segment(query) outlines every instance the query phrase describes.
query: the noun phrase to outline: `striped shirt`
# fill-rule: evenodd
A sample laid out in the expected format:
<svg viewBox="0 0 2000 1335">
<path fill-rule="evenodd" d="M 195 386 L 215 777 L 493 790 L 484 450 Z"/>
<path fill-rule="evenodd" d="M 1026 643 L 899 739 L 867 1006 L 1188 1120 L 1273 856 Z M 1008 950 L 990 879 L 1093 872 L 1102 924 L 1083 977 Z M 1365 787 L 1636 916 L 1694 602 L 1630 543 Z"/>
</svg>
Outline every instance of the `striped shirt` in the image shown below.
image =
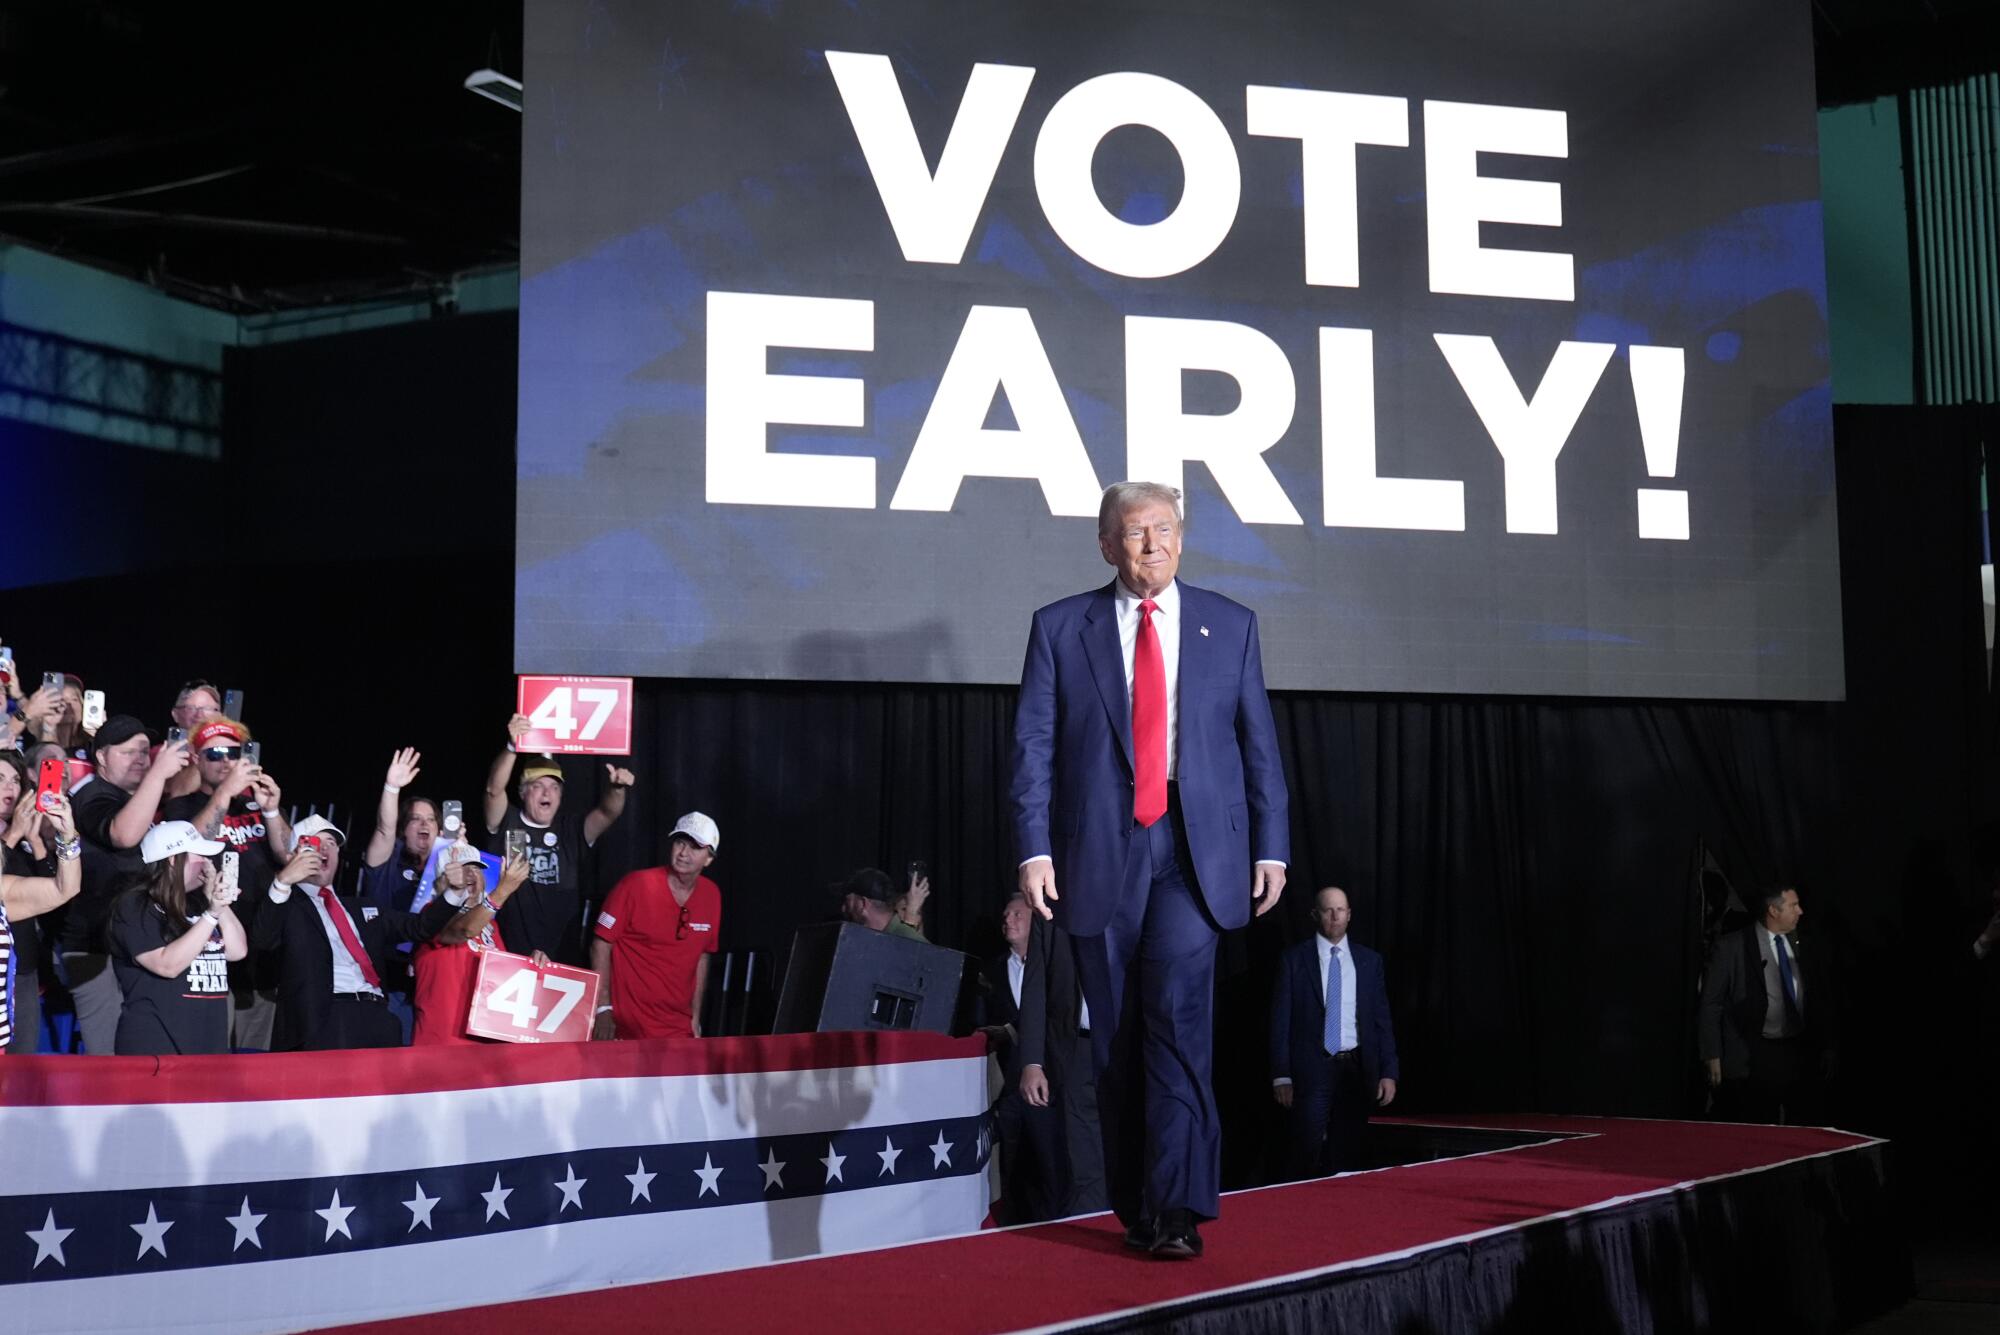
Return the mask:
<svg viewBox="0 0 2000 1335">
<path fill-rule="evenodd" d="M 12 1040 L 15 977 L 14 938 L 5 912 L 4 903 L 0 903 L 0 1054 L 4 1054 Z"/>
</svg>

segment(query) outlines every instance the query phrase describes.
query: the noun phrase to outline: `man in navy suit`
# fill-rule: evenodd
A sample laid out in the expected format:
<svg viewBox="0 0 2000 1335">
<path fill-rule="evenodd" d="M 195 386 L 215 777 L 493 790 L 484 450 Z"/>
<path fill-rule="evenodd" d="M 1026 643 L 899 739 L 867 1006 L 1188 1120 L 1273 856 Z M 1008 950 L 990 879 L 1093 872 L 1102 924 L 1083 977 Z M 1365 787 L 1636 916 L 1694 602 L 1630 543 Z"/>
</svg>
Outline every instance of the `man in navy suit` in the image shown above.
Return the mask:
<svg viewBox="0 0 2000 1335">
<path fill-rule="evenodd" d="M 1317 892 L 1314 910 L 1315 936 L 1288 949 L 1282 954 L 1271 1007 L 1270 1061 L 1276 1102 L 1291 1110 L 1291 1133 L 1286 1167 L 1293 1178 L 1347 1170 L 1355 1165 L 1371 1109 L 1389 1104 L 1395 1098 L 1399 1068 L 1382 959 L 1378 953 L 1347 938 L 1352 913 L 1345 891 L 1329 886 Z"/>
<path fill-rule="evenodd" d="M 1022 893 L 1036 910 L 1067 929 L 1090 1015 L 1108 1196 L 1132 1246 L 1177 1259 L 1201 1254 L 1197 1222 L 1216 1217 L 1221 1138 L 1211 1079 L 1214 966 L 1218 934 L 1272 908 L 1283 889 L 1288 853 L 1287 793 L 1262 672 L 1256 615 L 1226 597 L 1176 581 L 1184 527 L 1178 489 L 1131 481 L 1107 489 L 1099 513 L 1099 550 L 1118 575 L 1108 586 L 1045 606 L 1034 614 L 1017 711 L 1011 792 Z"/>
</svg>

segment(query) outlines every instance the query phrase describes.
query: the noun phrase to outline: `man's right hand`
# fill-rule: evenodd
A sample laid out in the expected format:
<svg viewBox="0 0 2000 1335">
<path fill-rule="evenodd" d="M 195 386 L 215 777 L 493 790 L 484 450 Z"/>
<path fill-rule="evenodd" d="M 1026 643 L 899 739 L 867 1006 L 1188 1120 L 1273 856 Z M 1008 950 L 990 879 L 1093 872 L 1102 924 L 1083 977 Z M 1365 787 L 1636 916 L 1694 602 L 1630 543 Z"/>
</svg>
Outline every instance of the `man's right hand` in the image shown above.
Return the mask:
<svg viewBox="0 0 2000 1335">
<path fill-rule="evenodd" d="M 1273 1096 L 1279 1106 L 1288 1109 L 1293 1106 L 1294 1086 L 1290 1083 L 1273 1084 Z"/>
<path fill-rule="evenodd" d="M 1053 911 L 1048 902 L 1061 898 L 1056 888 L 1052 859 L 1043 857 L 1029 861 L 1019 869 L 1018 888 L 1032 908 L 1044 918 L 1052 920 Z"/>
<path fill-rule="evenodd" d="M 614 1013 L 608 1009 L 599 1013 L 595 1018 L 592 1035 L 593 1039 L 601 1041 L 615 1039 L 615 1030 Z"/>
<path fill-rule="evenodd" d="M 308 845 L 300 844 L 275 880 L 293 886 L 304 884 L 319 872 L 321 865 L 320 855 Z"/>
<path fill-rule="evenodd" d="M 511 717 L 508 725 L 509 743 L 510 748 L 518 745 L 532 727 L 530 720 L 525 714 L 516 713 Z"/>
<path fill-rule="evenodd" d="M 161 746 L 148 771 L 148 778 L 158 775 L 162 783 L 172 778 L 192 762 L 192 757 L 187 743 L 183 741 L 165 743 Z"/>
<path fill-rule="evenodd" d="M 1722 1080 L 1722 1070 L 1720 1058 L 1712 1058 L 1707 1060 L 1706 1065 L 1708 1082 L 1711 1087 L 1719 1086 Z"/>
<path fill-rule="evenodd" d="M 1048 1105 L 1050 1092 L 1048 1079 L 1042 1065 L 1037 1064 L 1024 1067 L 1020 1080 L 1020 1089 L 1023 1097 L 1030 1106 L 1043 1107 Z"/>
</svg>

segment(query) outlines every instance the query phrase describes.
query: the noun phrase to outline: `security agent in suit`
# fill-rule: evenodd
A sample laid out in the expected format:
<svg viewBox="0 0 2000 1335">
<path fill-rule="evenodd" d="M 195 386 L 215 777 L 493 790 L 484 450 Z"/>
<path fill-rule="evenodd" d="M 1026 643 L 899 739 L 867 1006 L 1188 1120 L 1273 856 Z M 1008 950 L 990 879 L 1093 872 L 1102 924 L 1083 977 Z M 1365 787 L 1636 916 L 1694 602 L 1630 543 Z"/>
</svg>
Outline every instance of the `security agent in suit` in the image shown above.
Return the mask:
<svg viewBox="0 0 2000 1335">
<path fill-rule="evenodd" d="M 1027 1046 L 1028 961 L 1033 913 L 1018 895 L 1009 901 L 1002 913 L 1002 933 L 1008 949 L 984 964 L 978 1010 L 979 1029 L 988 1036 L 1001 1067 L 1002 1087 L 993 1109 L 1000 1148 L 1002 1221 L 1008 1225 L 1061 1218 L 1065 1172 L 1060 1113 L 1046 1098 L 1031 1101 L 1025 1093 L 1022 1078 Z"/>
<path fill-rule="evenodd" d="M 1214 967 L 1218 936 L 1276 905 L 1289 853 L 1286 789 L 1263 675 L 1255 614 L 1231 600 L 1176 580 L 1184 528 L 1178 490 L 1151 483 L 1119 483 L 1106 491 L 1099 513 L 1099 551 L 1118 576 L 1110 585 L 1042 607 L 1034 615 L 1017 710 L 1011 791 L 1022 893 L 1035 908 L 1067 929 L 1090 1013 L 1109 1203 L 1126 1227 L 1126 1245 L 1176 1259 L 1200 1255 L 1198 1224 L 1218 1212 L 1221 1138 L 1211 1080 Z"/>
<path fill-rule="evenodd" d="M 363 902 L 359 897 L 331 893 L 345 835 L 323 817 L 311 816 L 294 827 L 294 854 L 267 891 L 269 900 L 251 924 L 252 946 L 277 951 L 279 984 L 272 1051 L 397 1047 L 403 1044 L 401 1023 L 388 1007 L 382 979 L 390 976 L 390 954 L 401 942 L 429 940 L 456 910 L 440 895 L 420 915 Z M 318 850 L 303 841 L 316 837 Z"/>
<path fill-rule="evenodd" d="M 1281 957 L 1271 1005 L 1270 1057 L 1275 1101 L 1291 1111 L 1287 1172 L 1292 1178 L 1346 1171 L 1359 1165 L 1367 1121 L 1374 1107 L 1387 1107 L 1395 1098 L 1400 1070 L 1381 955 L 1350 939 L 1351 909 L 1346 893 L 1336 886 L 1319 890 L 1313 909 L 1315 936 L 1286 950 Z"/>
<path fill-rule="evenodd" d="M 1063 1158 L 1061 1216 L 1097 1213 L 1107 1208 L 1090 1017 L 1075 968 L 1073 947 L 1062 928 L 1030 912 L 1029 943 L 1024 972 L 1021 1092 L 1031 1105 L 1052 1107 L 1059 1112 Z"/>
<path fill-rule="evenodd" d="M 1704 982 L 1699 1014 L 1699 1050 L 1716 1093 L 1716 1113 L 1727 1120 L 1800 1124 L 1821 1122 L 1824 1078 L 1833 1061 L 1832 993 L 1819 955 L 1801 951 L 1791 935 L 1804 913 L 1795 888 L 1769 890 L 1762 902 L 1760 920 L 1722 937 L 1717 943 Z"/>
</svg>

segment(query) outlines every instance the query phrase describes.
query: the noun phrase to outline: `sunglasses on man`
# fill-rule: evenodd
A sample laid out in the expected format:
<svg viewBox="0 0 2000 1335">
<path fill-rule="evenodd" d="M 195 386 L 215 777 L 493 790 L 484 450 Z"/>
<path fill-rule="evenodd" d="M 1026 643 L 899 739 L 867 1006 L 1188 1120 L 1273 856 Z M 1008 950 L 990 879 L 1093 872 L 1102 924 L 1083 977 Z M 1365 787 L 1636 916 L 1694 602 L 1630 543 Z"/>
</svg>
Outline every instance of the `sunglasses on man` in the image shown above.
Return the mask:
<svg viewBox="0 0 2000 1335">
<path fill-rule="evenodd" d="M 234 761 L 240 758 L 244 754 L 241 745 L 232 747 L 209 747 L 204 749 L 199 753 L 202 759 L 213 762 Z"/>
</svg>

